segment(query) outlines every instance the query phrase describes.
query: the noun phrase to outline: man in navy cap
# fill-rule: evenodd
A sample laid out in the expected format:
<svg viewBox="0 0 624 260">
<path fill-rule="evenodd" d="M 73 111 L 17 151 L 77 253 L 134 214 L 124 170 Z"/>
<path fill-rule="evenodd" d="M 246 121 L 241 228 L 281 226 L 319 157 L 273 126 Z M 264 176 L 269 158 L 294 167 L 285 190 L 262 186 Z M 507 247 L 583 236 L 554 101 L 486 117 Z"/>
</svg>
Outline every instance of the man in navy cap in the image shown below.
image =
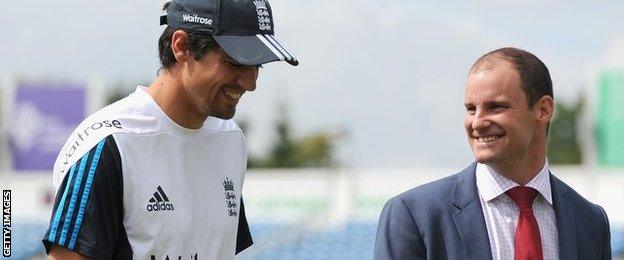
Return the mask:
<svg viewBox="0 0 624 260">
<path fill-rule="evenodd" d="M 159 40 L 159 55 L 162 66 L 156 79 L 149 87 L 140 86 L 129 96 L 92 114 L 77 127 L 62 149 L 54 165 L 54 182 L 56 197 L 49 228 L 42 240 L 51 259 L 234 259 L 234 255 L 252 244 L 241 194 L 247 159 L 243 133 L 232 119 L 239 101 L 246 92 L 255 90 L 260 64 L 281 60 L 297 66 L 298 62 L 275 38 L 271 8 L 267 0 L 175 0 L 164 5 L 167 15 L 161 17 L 161 25 L 167 25 Z"/>
</svg>

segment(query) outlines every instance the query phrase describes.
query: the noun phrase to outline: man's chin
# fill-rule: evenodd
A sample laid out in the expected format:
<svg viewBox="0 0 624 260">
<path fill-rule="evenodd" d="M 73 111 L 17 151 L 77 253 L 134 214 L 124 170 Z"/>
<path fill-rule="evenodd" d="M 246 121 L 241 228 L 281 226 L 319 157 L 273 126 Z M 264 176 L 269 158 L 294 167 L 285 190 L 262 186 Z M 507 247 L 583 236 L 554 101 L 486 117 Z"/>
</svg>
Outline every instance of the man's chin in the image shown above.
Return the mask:
<svg viewBox="0 0 624 260">
<path fill-rule="evenodd" d="M 232 119 L 235 114 L 235 109 L 230 110 L 232 111 L 221 111 L 217 113 L 213 113 L 215 114 L 212 116 L 222 119 L 227 120 Z"/>
<path fill-rule="evenodd" d="M 475 160 L 479 163 L 484 164 L 490 164 L 495 162 L 496 161 L 496 157 L 495 154 L 494 154 L 489 151 L 481 151 L 474 153 Z"/>
</svg>

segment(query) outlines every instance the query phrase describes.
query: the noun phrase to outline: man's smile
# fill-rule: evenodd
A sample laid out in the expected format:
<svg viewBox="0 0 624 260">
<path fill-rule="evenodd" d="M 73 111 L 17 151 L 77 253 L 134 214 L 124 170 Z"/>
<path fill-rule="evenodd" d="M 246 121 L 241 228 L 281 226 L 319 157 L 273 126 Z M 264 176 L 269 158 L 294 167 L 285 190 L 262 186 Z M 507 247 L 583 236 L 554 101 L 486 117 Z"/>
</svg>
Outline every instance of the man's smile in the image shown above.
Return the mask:
<svg viewBox="0 0 624 260">
<path fill-rule="evenodd" d="M 230 90 L 226 90 L 224 89 L 223 91 L 225 95 L 229 97 L 234 100 L 239 100 L 243 94 L 244 93 Z"/>
<path fill-rule="evenodd" d="M 481 136 L 477 138 L 478 141 L 483 143 L 487 143 L 495 141 L 502 137 L 504 135 L 489 135 L 487 136 Z"/>
</svg>

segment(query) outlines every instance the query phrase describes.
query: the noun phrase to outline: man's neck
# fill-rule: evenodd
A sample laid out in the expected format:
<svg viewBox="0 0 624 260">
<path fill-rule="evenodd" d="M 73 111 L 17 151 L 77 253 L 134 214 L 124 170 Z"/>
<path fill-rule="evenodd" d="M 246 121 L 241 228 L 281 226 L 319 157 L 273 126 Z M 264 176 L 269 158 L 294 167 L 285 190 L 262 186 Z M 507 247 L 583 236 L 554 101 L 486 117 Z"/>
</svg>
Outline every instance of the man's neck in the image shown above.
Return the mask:
<svg viewBox="0 0 624 260">
<path fill-rule="evenodd" d="M 182 83 L 170 74 L 176 72 L 163 71 L 149 87 L 148 86 L 147 92 L 164 112 L 167 116 L 177 124 L 185 128 L 192 129 L 200 129 L 208 116 L 203 115 L 199 115 L 183 89 Z"/>
<path fill-rule="evenodd" d="M 534 177 L 538 175 L 542 168 L 544 167 L 546 160 L 545 156 L 538 157 L 534 157 L 523 160 L 516 162 L 506 164 L 498 163 L 486 164 L 492 168 L 499 173 L 508 179 L 512 180 L 520 185 L 524 185 L 531 181 Z"/>
</svg>

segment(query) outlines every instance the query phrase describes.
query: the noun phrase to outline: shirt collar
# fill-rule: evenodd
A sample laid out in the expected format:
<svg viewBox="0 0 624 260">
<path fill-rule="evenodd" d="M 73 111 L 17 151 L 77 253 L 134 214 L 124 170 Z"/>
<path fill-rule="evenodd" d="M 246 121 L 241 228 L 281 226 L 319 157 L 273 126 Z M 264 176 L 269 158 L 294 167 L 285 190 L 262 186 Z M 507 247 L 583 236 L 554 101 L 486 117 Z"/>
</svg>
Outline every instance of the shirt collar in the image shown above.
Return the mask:
<svg viewBox="0 0 624 260">
<path fill-rule="evenodd" d="M 503 176 L 490 167 L 484 164 L 478 163 L 476 170 L 476 182 L 478 190 L 480 194 L 486 202 L 488 202 L 496 198 L 512 188 L 520 185 L 513 181 Z M 535 189 L 545 198 L 548 203 L 552 205 L 552 197 L 549 174 L 549 167 L 548 160 L 546 160 L 544 165 L 538 174 L 533 179 L 528 182 L 525 186 L 531 187 Z"/>
</svg>

